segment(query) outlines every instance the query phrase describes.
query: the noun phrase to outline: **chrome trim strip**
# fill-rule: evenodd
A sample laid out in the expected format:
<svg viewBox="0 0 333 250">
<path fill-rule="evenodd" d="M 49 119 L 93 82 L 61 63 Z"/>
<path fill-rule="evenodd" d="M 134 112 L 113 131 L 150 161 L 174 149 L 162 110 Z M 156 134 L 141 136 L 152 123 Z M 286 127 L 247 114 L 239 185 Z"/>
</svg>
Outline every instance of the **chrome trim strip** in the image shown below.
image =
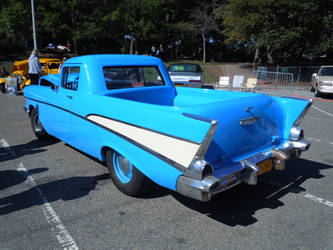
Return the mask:
<svg viewBox="0 0 333 250">
<path fill-rule="evenodd" d="M 184 175 L 198 180 L 202 180 L 203 176 L 203 172 L 206 166 L 209 165 L 208 167 L 209 167 L 211 171 L 210 170 L 211 174 L 213 171 L 211 166 L 207 161 L 202 158 L 194 157 L 194 159 L 191 163 L 189 167 L 185 170 Z"/>
<path fill-rule="evenodd" d="M 184 116 L 194 119 L 201 121 L 208 122 L 208 123 L 212 123 L 214 120 L 215 122 L 215 120 L 207 118 L 206 117 L 194 114 L 187 113 L 183 113 Z"/>
<path fill-rule="evenodd" d="M 212 120 L 211 122 L 211 126 L 206 135 L 196 155 L 196 157 L 204 157 L 212 140 L 217 128 L 218 124 L 217 120 Z"/>
<path fill-rule="evenodd" d="M 305 115 L 306 115 L 310 108 L 313 103 L 313 100 L 312 99 L 308 99 L 296 97 L 286 96 L 281 96 L 281 98 L 295 99 L 296 100 L 304 101 L 308 102 L 307 105 L 297 119 L 293 125 L 295 126 L 299 126 L 303 119 Z"/>
<path fill-rule="evenodd" d="M 287 96 L 281 96 L 281 98 L 285 98 L 298 100 L 310 102 L 312 103 L 314 101 L 312 99 L 300 98 L 301 97 Z"/>
<path fill-rule="evenodd" d="M 309 110 L 313 102 L 312 103 L 312 98 L 311 101 L 309 101 L 307 105 L 297 119 L 293 125 L 295 126 L 299 126 L 303 120 L 305 116 Z"/>
<path fill-rule="evenodd" d="M 251 125 L 258 121 L 259 119 L 259 117 L 257 116 L 252 116 L 252 117 L 240 119 L 240 125 L 243 126 Z"/>
<path fill-rule="evenodd" d="M 187 113 L 183 113 L 184 116 L 194 119 L 210 123 L 211 125 L 211 126 L 206 135 L 196 155 L 197 158 L 204 157 L 204 156 L 206 153 L 209 146 L 214 135 L 218 125 L 218 121 L 216 120 L 211 119 L 198 115 Z"/>
<path fill-rule="evenodd" d="M 201 116 L 187 113 L 183 113 L 184 116 L 201 121 L 210 123 L 210 127 L 205 136 L 202 142 L 189 167 L 185 172 L 185 176 L 191 177 L 200 180 L 202 179 L 202 170 L 204 169 L 204 165 L 210 164 L 206 161 L 205 162 L 204 157 L 212 140 L 215 133 L 218 125 L 218 121 L 214 120 Z"/>
<path fill-rule="evenodd" d="M 303 139 L 304 135 L 304 131 L 298 126 L 292 126 L 292 127 L 289 134 L 289 139 L 293 141 L 297 141 L 301 139 Z"/>
</svg>

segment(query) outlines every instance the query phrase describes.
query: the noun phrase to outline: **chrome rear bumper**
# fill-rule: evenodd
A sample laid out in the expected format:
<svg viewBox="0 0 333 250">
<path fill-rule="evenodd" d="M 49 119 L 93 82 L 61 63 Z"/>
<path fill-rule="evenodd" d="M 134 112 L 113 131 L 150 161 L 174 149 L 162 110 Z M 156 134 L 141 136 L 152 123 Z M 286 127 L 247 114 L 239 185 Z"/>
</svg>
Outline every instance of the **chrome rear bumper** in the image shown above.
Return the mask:
<svg viewBox="0 0 333 250">
<path fill-rule="evenodd" d="M 229 168 L 235 170 L 221 173 L 214 173 L 205 177 L 201 180 L 194 179 L 194 178 L 182 175 L 178 178 L 176 186 L 177 192 L 185 196 L 201 201 L 208 202 L 216 194 L 222 192 L 243 182 L 252 185 L 257 185 L 257 178 L 259 171 L 258 163 L 268 159 L 273 159 L 273 167 L 277 170 L 284 170 L 284 162 L 289 158 L 294 156 L 299 157 L 302 152 L 308 150 L 311 143 L 303 139 L 298 141 L 288 141 L 280 148 L 276 148 L 241 161 Z"/>
</svg>

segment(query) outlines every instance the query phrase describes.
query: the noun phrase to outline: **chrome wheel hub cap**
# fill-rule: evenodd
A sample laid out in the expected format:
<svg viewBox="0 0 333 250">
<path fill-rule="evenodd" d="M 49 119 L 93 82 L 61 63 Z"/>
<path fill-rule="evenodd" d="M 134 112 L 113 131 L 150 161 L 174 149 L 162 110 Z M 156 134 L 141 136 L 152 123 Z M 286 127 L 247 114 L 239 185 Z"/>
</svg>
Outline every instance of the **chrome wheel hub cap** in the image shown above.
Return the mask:
<svg viewBox="0 0 333 250">
<path fill-rule="evenodd" d="M 129 173 L 130 169 L 130 164 L 128 160 L 122 156 L 119 156 L 119 164 L 120 168 L 123 172 L 123 173 L 127 175 Z"/>
</svg>

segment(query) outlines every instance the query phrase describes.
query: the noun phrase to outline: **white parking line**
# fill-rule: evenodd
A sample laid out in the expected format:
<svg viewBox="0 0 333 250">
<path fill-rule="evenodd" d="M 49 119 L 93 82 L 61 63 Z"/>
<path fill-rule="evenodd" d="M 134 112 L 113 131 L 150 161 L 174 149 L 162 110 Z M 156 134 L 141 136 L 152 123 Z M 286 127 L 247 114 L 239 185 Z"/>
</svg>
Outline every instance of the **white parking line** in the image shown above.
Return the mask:
<svg viewBox="0 0 333 250">
<path fill-rule="evenodd" d="M 66 228 L 62 223 L 59 217 L 51 205 L 46 198 L 42 191 L 37 184 L 29 172 L 24 166 L 22 162 L 19 162 L 17 169 L 26 180 L 25 182 L 38 193 L 42 201 L 43 207 L 43 213 L 47 221 L 50 225 L 52 230 L 61 246 L 65 250 L 75 250 L 79 249 L 76 243 Z M 0 141 L 0 146 L 9 152 L 12 156 L 16 156 L 15 152 L 11 148 L 9 144 L 2 138 Z"/>
<path fill-rule="evenodd" d="M 321 141 L 323 140 L 311 137 L 306 137 L 307 140 L 319 143 L 319 142 L 326 143 L 330 145 L 333 145 L 333 142 Z"/>
<path fill-rule="evenodd" d="M 269 184 L 273 186 L 281 189 L 288 190 L 294 193 L 298 193 L 302 195 L 304 197 L 311 200 L 329 207 L 333 208 L 333 202 L 325 199 L 324 198 L 316 197 L 316 196 L 309 193 L 304 192 L 303 190 L 292 187 L 290 187 L 293 183 L 290 184 L 286 186 L 279 183 L 279 182 L 271 180 L 272 179 L 263 178 L 261 181 L 264 183 Z M 270 197 L 279 192 L 281 190 L 278 190 L 278 191 L 271 195 L 270 196 Z"/>
<path fill-rule="evenodd" d="M 317 110 L 331 117 L 333 117 L 333 114 L 319 108 L 313 105 L 312 108 Z"/>
<path fill-rule="evenodd" d="M 306 119 L 319 120 L 321 121 L 323 119 L 316 117 L 310 116 L 306 116 Z"/>
<path fill-rule="evenodd" d="M 318 139 L 311 137 L 307 137 L 308 140 L 316 142 L 322 142 L 320 141 L 322 140 Z"/>
</svg>

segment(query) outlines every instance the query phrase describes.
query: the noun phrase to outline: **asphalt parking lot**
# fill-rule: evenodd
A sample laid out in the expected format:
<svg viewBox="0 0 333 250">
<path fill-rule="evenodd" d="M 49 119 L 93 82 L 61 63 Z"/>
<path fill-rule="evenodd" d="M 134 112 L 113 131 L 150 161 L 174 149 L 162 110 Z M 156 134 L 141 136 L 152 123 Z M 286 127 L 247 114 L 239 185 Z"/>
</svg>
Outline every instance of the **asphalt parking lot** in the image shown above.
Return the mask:
<svg viewBox="0 0 333 250">
<path fill-rule="evenodd" d="M 310 150 L 304 153 L 301 158 L 288 161 L 286 170 L 282 172 L 272 172 L 262 177 L 256 186 L 240 185 L 221 194 L 209 203 L 198 202 L 159 187 L 154 187 L 145 198 L 131 198 L 118 191 L 109 179 L 107 169 L 99 162 L 83 154 L 60 141 L 54 141 L 47 143 L 38 141 L 31 130 L 30 121 L 23 111 L 24 101 L 23 96 L 10 96 L 0 94 L 0 249 L 333 249 L 333 98 L 316 98 L 302 125 L 305 131 L 305 136 L 312 144 Z M 308 91 L 294 91 L 285 94 L 310 98 L 314 95 Z M 274 91 L 268 91 L 273 95 L 285 93 Z"/>
</svg>

